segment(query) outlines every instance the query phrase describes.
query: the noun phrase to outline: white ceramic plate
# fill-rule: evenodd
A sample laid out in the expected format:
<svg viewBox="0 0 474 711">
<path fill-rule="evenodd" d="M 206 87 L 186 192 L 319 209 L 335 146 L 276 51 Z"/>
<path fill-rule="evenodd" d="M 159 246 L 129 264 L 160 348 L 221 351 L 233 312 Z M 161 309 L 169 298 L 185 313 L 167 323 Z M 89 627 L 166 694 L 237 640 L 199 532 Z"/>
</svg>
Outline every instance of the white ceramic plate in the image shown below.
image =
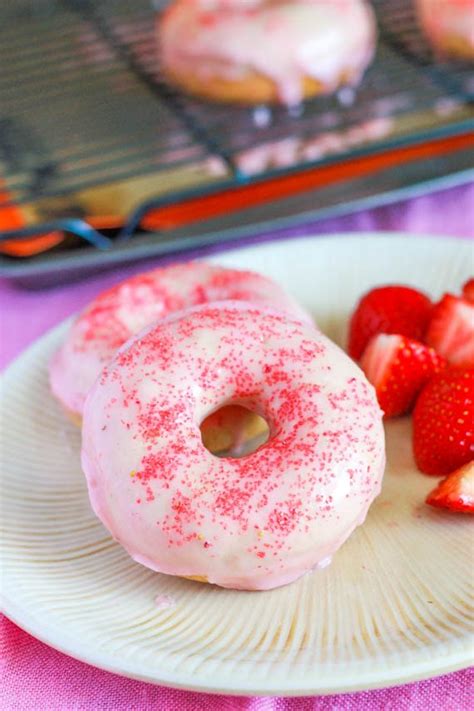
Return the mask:
<svg viewBox="0 0 474 711">
<path fill-rule="evenodd" d="M 143 680 L 192 689 L 249 694 L 316 694 L 387 686 L 434 675 L 470 665 L 472 658 L 470 611 L 472 576 L 472 531 L 467 517 L 430 509 L 422 502 L 437 480 L 418 473 L 412 459 L 409 418 L 394 421 L 387 426 L 388 464 L 382 493 L 372 507 L 367 520 L 336 555 L 332 565 L 289 586 L 269 592 L 237 592 L 156 574 L 131 561 L 91 513 L 79 461 L 80 432 L 67 422 L 48 391 L 46 363 L 65 332 L 64 324 L 37 342 L 12 365 L 4 377 L 2 439 L 3 501 L 3 587 L 6 614 L 29 632 L 66 653 L 104 669 Z M 472 251 L 468 242 L 389 235 L 373 235 L 294 240 L 249 248 L 222 255 L 216 262 L 255 269 L 275 278 L 311 310 L 323 329 L 340 342 L 349 313 L 360 294 L 378 283 L 399 282 L 415 285 L 437 298 L 445 289 L 457 290 L 472 266 Z"/>
</svg>

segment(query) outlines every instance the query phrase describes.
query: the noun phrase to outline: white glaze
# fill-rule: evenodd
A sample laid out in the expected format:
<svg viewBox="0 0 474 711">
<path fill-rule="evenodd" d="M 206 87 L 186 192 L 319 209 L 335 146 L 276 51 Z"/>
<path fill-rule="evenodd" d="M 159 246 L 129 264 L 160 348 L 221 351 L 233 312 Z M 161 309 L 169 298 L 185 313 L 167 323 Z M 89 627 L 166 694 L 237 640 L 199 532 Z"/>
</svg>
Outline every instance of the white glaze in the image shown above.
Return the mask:
<svg viewBox="0 0 474 711">
<path fill-rule="evenodd" d="M 243 78 L 250 72 L 264 75 L 276 83 L 280 100 L 290 106 L 302 101 L 302 81 L 307 76 L 321 83 L 330 92 L 339 85 L 343 74 L 350 73 L 356 83 L 361 76 L 374 55 L 376 31 L 374 15 L 366 0 L 265 0 L 259 2 L 205 2 L 198 0 L 176 0 L 170 6 L 162 19 L 159 29 L 160 48 L 163 64 L 176 72 L 200 76 L 204 79 L 216 76 L 231 80 Z"/>
<path fill-rule="evenodd" d="M 191 262 L 159 269 L 132 277 L 98 296 L 75 320 L 64 343 L 54 356 L 50 364 L 50 382 L 53 393 L 70 413 L 80 417 L 87 394 L 104 365 L 110 361 L 119 347 L 133 335 L 151 323 L 173 312 L 199 303 L 229 299 L 243 300 L 270 305 L 310 322 L 310 317 L 281 287 L 261 275 L 246 271 L 227 269 L 201 262 Z"/>
<path fill-rule="evenodd" d="M 236 302 L 202 305 L 170 317 L 132 339 L 105 369 L 88 396 L 84 410 L 82 462 L 94 511 L 111 533 L 137 561 L 157 571 L 182 576 L 202 576 L 221 586 L 248 589 L 266 589 L 286 584 L 327 561 L 365 517 L 370 504 L 380 490 L 385 458 L 382 417 L 373 389 L 355 363 L 345 353 L 314 328 L 275 312 Z M 253 454 L 239 459 L 218 459 L 203 447 L 199 426 L 206 416 L 228 402 L 239 402 L 264 415 L 271 426 L 271 439 Z"/>
<path fill-rule="evenodd" d="M 256 174 L 272 168 L 279 168 L 293 165 L 299 162 L 320 160 L 329 155 L 347 151 L 355 146 L 385 138 L 393 128 L 393 120 L 388 118 L 380 118 L 364 122 L 342 131 L 333 131 L 319 134 L 313 137 L 290 137 L 277 141 L 258 145 L 236 154 L 236 163 L 241 171 L 250 175 Z"/>
</svg>

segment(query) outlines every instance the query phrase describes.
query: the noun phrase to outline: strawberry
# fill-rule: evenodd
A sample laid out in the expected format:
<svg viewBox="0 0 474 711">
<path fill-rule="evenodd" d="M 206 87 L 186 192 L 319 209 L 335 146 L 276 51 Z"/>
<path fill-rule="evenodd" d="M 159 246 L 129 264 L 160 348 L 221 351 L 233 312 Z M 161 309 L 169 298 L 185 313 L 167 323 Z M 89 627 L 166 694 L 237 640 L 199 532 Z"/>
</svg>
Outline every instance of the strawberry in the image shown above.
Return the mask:
<svg viewBox="0 0 474 711">
<path fill-rule="evenodd" d="M 373 289 L 363 296 L 359 302 L 351 318 L 349 329 L 348 352 L 356 361 L 360 358 L 371 337 L 379 333 L 398 334 L 422 341 L 430 316 L 432 304 L 428 297 L 422 293 L 409 287 L 392 285 Z"/>
<path fill-rule="evenodd" d="M 450 510 L 474 514 L 474 461 L 470 462 L 453 472 L 440 482 L 436 488 L 430 492 L 426 499 L 426 503 L 435 507 L 450 509 Z"/>
<path fill-rule="evenodd" d="M 411 410 L 417 395 L 421 389 L 435 373 L 445 367 L 445 361 L 434 350 L 415 340 L 399 335 L 378 334 L 371 339 L 361 358 L 360 364 L 370 382 L 374 385 L 379 403 L 386 417 L 392 417 L 404 414 Z"/>
<path fill-rule="evenodd" d="M 447 368 L 432 377 L 419 396 L 414 409 L 413 418 L 413 442 L 415 459 L 419 469 L 428 474 L 445 475 L 474 459 L 474 368 Z"/>
<path fill-rule="evenodd" d="M 471 303 L 474 303 L 474 278 L 470 278 L 463 286 L 463 289 L 462 294 L 465 299 Z"/>
<path fill-rule="evenodd" d="M 445 294 L 441 300 L 434 306 L 425 339 L 426 343 L 431 346 L 452 365 L 474 367 L 474 303 L 470 303 L 466 298 Z"/>
</svg>

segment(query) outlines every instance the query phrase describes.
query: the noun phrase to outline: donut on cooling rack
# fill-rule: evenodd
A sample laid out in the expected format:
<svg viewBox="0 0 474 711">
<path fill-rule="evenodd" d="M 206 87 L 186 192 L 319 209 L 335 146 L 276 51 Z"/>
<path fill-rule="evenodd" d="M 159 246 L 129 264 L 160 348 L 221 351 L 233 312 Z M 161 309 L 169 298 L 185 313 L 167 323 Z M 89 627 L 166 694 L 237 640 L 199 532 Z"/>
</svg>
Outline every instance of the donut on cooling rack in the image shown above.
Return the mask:
<svg viewBox="0 0 474 711">
<path fill-rule="evenodd" d="M 470 61 L 474 61 L 474 0 L 416 0 L 419 20 L 423 30 L 434 49 L 441 55 Z"/>
<path fill-rule="evenodd" d="M 254 272 L 225 268 L 203 262 L 190 262 L 157 269 L 131 277 L 96 297 L 76 319 L 71 326 L 64 342 L 52 358 L 49 370 L 51 390 L 74 422 L 80 423 L 84 402 L 88 392 L 101 370 L 112 358 L 117 350 L 133 335 L 151 323 L 171 313 L 200 303 L 223 300 L 241 300 L 270 305 L 274 308 L 311 322 L 310 316 L 283 289 L 270 279 Z"/>
<path fill-rule="evenodd" d="M 106 527 L 136 561 L 156 571 L 242 589 L 268 589 L 289 583 L 315 567 L 323 567 L 363 519 L 380 489 L 385 460 L 382 415 L 373 389 L 353 360 L 312 326 L 269 309 L 238 301 L 204 304 L 173 315 L 133 338 L 104 370 L 88 395 L 83 414 L 82 461 L 93 509 Z M 240 404 L 261 415 L 269 423 L 270 437 L 264 445 L 240 458 L 217 458 L 203 444 L 199 426 L 208 415 L 229 404 Z"/>
<path fill-rule="evenodd" d="M 366 0 L 174 0 L 159 21 L 158 30 L 161 59 L 164 72 L 170 81 L 187 92 L 208 100 L 245 104 L 280 103 L 295 105 L 316 94 L 333 92 L 342 85 L 357 84 L 374 55 L 376 39 L 376 27 L 373 13 Z"/>
</svg>

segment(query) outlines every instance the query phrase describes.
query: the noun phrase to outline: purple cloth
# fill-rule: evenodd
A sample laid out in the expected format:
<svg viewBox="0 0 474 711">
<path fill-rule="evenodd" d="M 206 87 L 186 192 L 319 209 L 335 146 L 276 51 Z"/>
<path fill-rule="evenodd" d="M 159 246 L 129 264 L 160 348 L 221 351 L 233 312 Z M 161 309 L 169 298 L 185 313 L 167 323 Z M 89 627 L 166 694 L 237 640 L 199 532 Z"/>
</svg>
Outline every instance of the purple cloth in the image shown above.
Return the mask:
<svg viewBox="0 0 474 711">
<path fill-rule="evenodd" d="M 5 618 L 1 618 L 0 630 L 2 669 L 2 686 L 0 705 L 1 711 L 45 710 L 58 711 L 81 710 L 108 711 L 137 710 L 202 711 L 355 711 L 384 709 L 388 711 L 467 711 L 471 709 L 474 689 L 474 673 L 470 669 L 430 680 L 389 689 L 343 695 L 297 699 L 232 697 L 193 693 L 169 689 L 123 678 L 99 670 L 61 654 L 29 636 Z M 446 235 L 474 239 L 474 184 L 387 206 L 287 231 L 280 236 L 295 237 L 306 233 L 323 234 L 356 231 L 392 230 L 431 235 Z M 0 283 L 0 367 L 4 366 L 45 331 L 82 307 L 100 290 L 145 267 L 141 264 L 77 283 L 41 292 L 21 291 L 6 283 Z M 256 242 L 271 239 L 273 235 L 260 235 L 246 242 Z M 156 259 L 147 266 L 157 264 Z"/>
</svg>

